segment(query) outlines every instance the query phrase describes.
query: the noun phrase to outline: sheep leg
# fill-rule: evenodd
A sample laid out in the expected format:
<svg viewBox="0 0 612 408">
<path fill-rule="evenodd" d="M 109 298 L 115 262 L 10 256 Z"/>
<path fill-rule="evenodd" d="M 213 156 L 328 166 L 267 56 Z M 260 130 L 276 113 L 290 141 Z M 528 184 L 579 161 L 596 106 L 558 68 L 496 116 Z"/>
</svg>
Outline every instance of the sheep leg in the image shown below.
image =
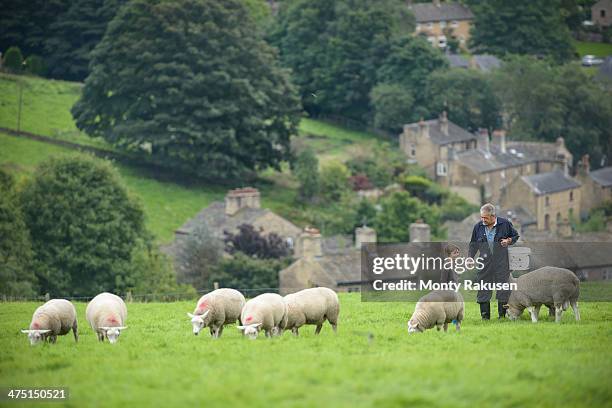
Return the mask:
<svg viewBox="0 0 612 408">
<path fill-rule="evenodd" d="M 75 340 L 75 342 L 79 343 L 78 342 L 78 331 L 77 322 L 75 321 L 73 326 L 72 329 Z"/>
<path fill-rule="evenodd" d="M 457 333 L 458 332 L 460 331 L 461 322 L 457 320 L 455 323 Z"/>
<path fill-rule="evenodd" d="M 50 339 L 50 343 L 55 344 L 57 339 L 57 336 L 56 335 L 52 335 L 48 338 Z"/>
<path fill-rule="evenodd" d="M 300 330 L 296 327 L 292 328 L 292 330 L 293 335 L 297 336 L 295 337 L 299 336 L 299 332 L 297 331 Z"/>
<path fill-rule="evenodd" d="M 272 337 L 272 331 L 270 330 L 265 330 L 265 336 L 268 338 Z"/>
<path fill-rule="evenodd" d="M 447 332 L 448 330 L 448 323 L 445 322 L 443 325 L 444 332 Z"/>
<path fill-rule="evenodd" d="M 536 311 L 535 313 L 535 308 L 532 306 L 528 307 L 527 308 L 527 309 L 531 316 L 531 319 L 533 323 L 537 323 L 538 321 L 538 317 Z"/>
<path fill-rule="evenodd" d="M 539 314 L 541 306 L 542 305 L 538 305 L 534 307 L 534 309 L 535 313 L 539 320 Z"/>
<path fill-rule="evenodd" d="M 97 332 L 98 340 L 102 342 L 104 341 L 104 334 L 100 332 Z"/>
<path fill-rule="evenodd" d="M 221 337 L 224 327 L 223 325 L 219 327 L 217 331 L 217 338 Z"/>
<path fill-rule="evenodd" d="M 337 323 L 332 323 L 330 322 L 331 325 L 334 333 L 335 335 L 337 332 Z"/>
<path fill-rule="evenodd" d="M 556 323 L 560 323 L 561 321 L 563 310 L 562 304 L 558 306 L 555 306 L 555 321 Z"/>
<path fill-rule="evenodd" d="M 322 323 L 318 324 L 317 324 L 315 332 L 315 335 L 318 335 L 320 332 L 322 328 Z"/>
<path fill-rule="evenodd" d="M 571 305 L 575 316 L 576 321 L 580 321 L 580 315 L 577 303 L 578 302 L 574 301 L 570 303 L 572 304 Z"/>
</svg>

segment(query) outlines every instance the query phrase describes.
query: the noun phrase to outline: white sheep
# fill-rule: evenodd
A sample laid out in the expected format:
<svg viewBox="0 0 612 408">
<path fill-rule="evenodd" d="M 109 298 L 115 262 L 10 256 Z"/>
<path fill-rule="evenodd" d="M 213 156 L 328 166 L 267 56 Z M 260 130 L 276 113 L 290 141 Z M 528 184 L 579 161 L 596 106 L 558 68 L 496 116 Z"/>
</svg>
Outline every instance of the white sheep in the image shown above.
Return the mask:
<svg viewBox="0 0 612 408">
<path fill-rule="evenodd" d="M 529 312 L 533 323 L 537 323 L 540 306 L 545 305 L 555 309 L 555 322 L 560 323 L 562 314 L 570 305 L 573 309 L 576 321 L 580 321 L 580 316 L 577 302 L 579 295 L 580 281 L 573 272 L 567 269 L 550 266 L 546 266 L 522 275 L 517 279 L 511 277 L 508 282 L 517 284 L 517 289 L 511 292 L 507 306 L 507 316 L 512 320 L 516 320 L 526 308 Z"/>
<path fill-rule="evenodd" d="M 276 335 L 280 335 L 286 325 L 287 319 L 287 307 L 282 296 L 272 293 L 264 293 L 246 302 L 241 314 L 241 325 L 236 327 L 242 331 L 244 335 L 253 340 L 257 338 L 259 331 L 263 329 L 267 338 Z"/>
<path fill-rule="evenodd" d="M 316 325 L 315 334 L 319 334 L 326 319 L 330 323 L 334 332 L 336 332 L 340 307 L 338 297 L 335 291 L 324 287 L 305 289 L 295 293 L 287 295 L 284 298 L 287 305 L 287 323 L 285 327 L 286 330 L 291 330 L 294 335 L 299 335 L 299 328 L 304 325 Z"/>
<path fill-rule="evenodd" d="M 78 326 L 75 307 L 70 301 L 63 299 L 52 299 L 36 309 L 34 313 L 28 330 L 22 330 L 20 331 L 27 334 L 32 346 L 41 341 L 48 341 L 55 344 L 58 335 L 65 335 L 72 329 L 76 343 L 78 340 Z"/>
<path fill-rule="evenodd" d="M 126 305 L 120 297 L 110 293 L 106 292 L 99 294 L 90 301 L 86 309 L 86 318 L 92 328 L 97 335 L 100 342 L 107 338 L 111 344 L 116 343 L 122 330 L 126 329 L 127 309 Z"/>
<path fill-rule="evenodd" d="M 209 327 L 211 335 L 215 338 L 219 338 L 225 325 L 234 323 L 240 319 L 240 315 L 246 301 L 242 293 L 234 289 L 222 288 L 213 291 L 201 297 L 198 301 L 195 309 L 193 313 L 186 313 L 191 319 L 194 335 L 198 335 L 201 330 L 205 327 Z"/>
<path fill-rule="evenodd" d="M 452 322 L 456 325 L 456 330 L 460 331 L 461 322 L 464 316 L 464 303 L 462 295 L 458 292 L 452 291 L 433 291 L 419 299 L 416 306 L 413 314 L 408 322 L 408 333 L 422 332 L 435 326 L 439 332 L 441 326 L 447 331 L 448 327 L 448 323 Z"/>
</svg>

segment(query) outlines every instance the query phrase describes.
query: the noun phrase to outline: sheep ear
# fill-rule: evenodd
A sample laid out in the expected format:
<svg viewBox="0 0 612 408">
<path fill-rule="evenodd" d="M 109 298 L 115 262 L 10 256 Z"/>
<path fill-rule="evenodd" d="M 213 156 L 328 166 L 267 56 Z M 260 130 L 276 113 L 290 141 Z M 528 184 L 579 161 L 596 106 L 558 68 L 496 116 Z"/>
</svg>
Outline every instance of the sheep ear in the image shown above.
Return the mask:
<svg viewBox="0 0 612 408">
<path fill-rule="evenodd" d="M 47 333 L 52 331 L 49 329 L 45 329 L 47 330 L 38 330 L 38 332 L 42 334 Z"/>
<path fill-rule="evenodd" d="M 240 325 L 236 326 L 238 328 L 236 329 L 243 330 L 247 327 L 245 326 Z"/>
<path fill-rule="evenodd" d="M 207 310 L 202 316 L 201 314 L 201 319 L 203 319 L 209 314 L 210 310 Z"/>
<path fill-rule="evenodd" d="M 195 316 L 193 314 L 188 312 L 187 314 L 189 318 L 193 318 Z"/>
<path fill-rule="evenodd" d="M 98 330 L 103 330 L 105 331 L 110 329 L 110 327 L 98 327 Z"/>
<path fill-rule="evenodd" d="M 32 330 L 21 330 L 21 333 L 28 334 L 32 332 Z"/>
<path fill-rule="evenodd" d="M 125 326 L 121 326 L 123 327 L 114 327 L 116 328 L 114 329 L 121 330 L 119 331 L 127 329 L 129 327 Z"/>
<path fill-rule="evenodd" d="M 262 325 L 262 323 L 258 323 L 250 325 L 255 328 L 256 328 Z"/>
</svg>

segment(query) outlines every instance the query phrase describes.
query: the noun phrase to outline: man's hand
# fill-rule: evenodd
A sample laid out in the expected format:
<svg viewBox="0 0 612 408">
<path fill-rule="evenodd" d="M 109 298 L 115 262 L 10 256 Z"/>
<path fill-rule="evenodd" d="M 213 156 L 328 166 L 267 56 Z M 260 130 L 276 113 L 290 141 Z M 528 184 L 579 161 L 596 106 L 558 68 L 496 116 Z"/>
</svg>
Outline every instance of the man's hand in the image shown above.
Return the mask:
<svg viewBox="0 0 612 408">
<path fill-rule="evenodd" d="M 500 240 L 500 243 L 502 247 L 506 247 L 511 244 L 512 240 L 512 238 L 505 238 Z"/>
</svg>

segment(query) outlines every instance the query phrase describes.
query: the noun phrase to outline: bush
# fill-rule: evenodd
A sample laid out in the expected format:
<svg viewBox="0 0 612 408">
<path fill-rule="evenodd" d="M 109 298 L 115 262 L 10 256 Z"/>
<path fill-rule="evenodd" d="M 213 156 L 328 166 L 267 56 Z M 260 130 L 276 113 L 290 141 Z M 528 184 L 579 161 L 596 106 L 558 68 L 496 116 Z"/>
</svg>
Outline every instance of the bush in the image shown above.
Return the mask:
<svg viewBox="0 0 612 408">
<path fill-rule="evenodd" d="M 240 252 L 246 255 L 260 259 L 276 259 L 289 256 L 291 252 L 288 243 L 275 233 L 271 233 L 264 235 L 249 224 L 243 224 L 238 227 L 238 233 L 224 231 L 225 237 L 224 239 L 226 252 L 233 254 Z"/>
<path fill-rule="evenodd" d="M 3 60 L 3 66 L 10 71 L 14 73 L 18 73 L 22 72 L 23 66 L 23 56 L 19 47 L 10 47 L 4 55 Z"/>
<path fill-rule="evenodd" d="M 27 72 L 33 75 L 41 76 L 45 75 L 47 71 L 47 67 L 45 62 L 43 58 L 36 55 L 30 55 L 25 61 L 25 68 Z"/>
<path fill-rule="evenodd" d="M 366 190 L 371 189 L 373 186 L 366 175 L 362 173 L 349 177 L 349 181 L 353 190 L 353 191 Z"/>
<path fill-rule="evenodd" d="M 399 84 L 381 84 L 374 87 L 370 94 L 370 102 L 374 111 L 374 126 L 379 129 L 394 133 L 400 132 L 404 124 L 408 122 L 413 110 L 414 99 L 409 89 Z"/>
<path fill-rule="evenodd" d="M 431 229 L 432 238 L 438 234 L 439 230 L 439 212 L 437 206 L 428 206 L 415 197 L 411 197 L 409 193 L 403 191 L 393 193 L 382 200 L 381 203 L 382 208 L 376 217 L 375 228 L 380 242 L 409 242 L 410 238 L 409 233 L 409 225 L 419 219 L 423 220 L 430 225 Z"/>
<path fill-rule="evenodd" d="M 30 236 L 24 221 L 22 212 L 15 189 L 14 180 L 10 174 L 0 169 L 0 295 L 11 297 L 29 297 L 35 295 L 36 279 L 33 270 Z"/>
<path fill-rule="evenodd" d="M 312 149 L 306 149 L 298 155 L 293 168 L 293 172 L 300 184 L 298 192 L 298 199 L 303 202 L 311 201 L 318 195 L 320 186 L 318 166 L 318 160 Z"/>
<path fill-rule="evenodd" d="M 289 265 L 291 261 L 287 258 L 282 260 L 272 259 L 254 259 L 238 251 L 233 257 L 222 260 L 211 277 L 210 283 L 219 282 L 221 287 L 231 287 L 241 290 L 246 293 L 249 297 L 270 291 L 270 289 L 278 288 L 279 283 L 278 279 L 278 275 L 280 271 Z"/>
<path fill-rule="evenodd" d="M 323 166 L 320 179 L 321 187 L 321 191 L 324 197 L 329 201 L 336 201 L 340 199 L 344 192 L 348 191 L 349 187 L 348 180 L 350 176 L 350 172 L 345 165 L 339 162 L 331 162 Z"/>
<path fill-rule="evenodd" d="M 25 222 L 31 234 L 34 257 L 37 264 L 36 273 L 43 293 L 49 293 L 53 296 L 90 296 L 102 291 L 124 292 L 135 283 L 131 277 L 133 255 L 141 240 L 147 239 L 144 223 L 144 213 L 142 207 L 128 192 L 117 171 L 109 162 L 87 156 L 51 158 L 39 166 L 21 194 Z"/>
<path fill-rule="evenodd" d="M 188 284 L 197 289 L 204 289 L 209 283 L 211 274 L 223 256 L 223 246 L 220 240 L 212 235 L 210 231 L 204 226 L 200 226 L 189 235 L 177 256 L 176 262 L 177 270 L 177 279 L 179 283 Z"/>
</svg>

